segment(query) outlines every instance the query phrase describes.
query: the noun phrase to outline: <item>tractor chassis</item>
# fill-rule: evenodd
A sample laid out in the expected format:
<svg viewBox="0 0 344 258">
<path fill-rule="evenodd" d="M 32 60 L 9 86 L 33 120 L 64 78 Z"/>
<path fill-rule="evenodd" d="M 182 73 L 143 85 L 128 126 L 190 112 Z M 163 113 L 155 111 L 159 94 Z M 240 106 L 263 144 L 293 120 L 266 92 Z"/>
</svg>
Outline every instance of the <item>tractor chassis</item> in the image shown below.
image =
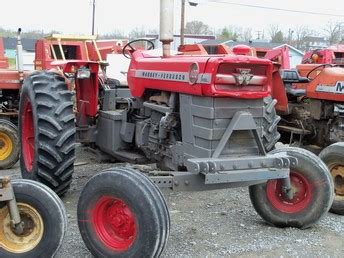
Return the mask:
<svg viewBox="0 0 344 258">
<path fill-rule="evenodd" d="M 188 172 L 176 171 L 153 171 L 149 172 L 149 176 L 156 185 L 161 188 L 169 188 L 180 191 L 211 190 L 247 186 L 266 182 L 267 180 L 276 179 L 283 179 L 283 186 L 285 195 L 289 198 L 290 187 L 289 170 L 290 166 L 295 166 L 298 162 L 296 158 L 289 156 L 285 153 L 267 154 L 258 133 L 257 127 L 251 114 L 244 111 L 238 111 L 234 116 L 224 133 L 220 141 L 211 158 L 190 158 L 185 163 Z M 234 156 L 228 157 L 222 157 L 220 156 L 233 132 L 237 130 L 244 131 L 251 131 L 258 148 L 260 155 L 239 157 Z"/>
</svg>

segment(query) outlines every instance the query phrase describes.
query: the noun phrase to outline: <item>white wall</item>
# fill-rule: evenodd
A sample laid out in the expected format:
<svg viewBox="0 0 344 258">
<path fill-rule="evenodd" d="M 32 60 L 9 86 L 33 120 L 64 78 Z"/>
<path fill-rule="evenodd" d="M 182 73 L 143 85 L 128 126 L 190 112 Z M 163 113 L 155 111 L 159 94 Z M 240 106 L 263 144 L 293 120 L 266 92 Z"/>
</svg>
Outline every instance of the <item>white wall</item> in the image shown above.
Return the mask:
<svg viewBox="0 0 344 258">
<path fill-rule="evenodd" d="M 24 70 L 28 70 L 30 71 L 34 70 L 34 65 L 35 53 L 33 52 L 23 52 L 23 62 Z M 16 69 L 18 69 L 17 64 L 16 62 Z"/>
<path fill-rule="evenodd" d="M 291 68 L 296 68 L 296 65 L 301 64 L 302 60 L 302 58 L 303 56 L 289 48 L 289 50 L 290 64 Z"/>
</svg>

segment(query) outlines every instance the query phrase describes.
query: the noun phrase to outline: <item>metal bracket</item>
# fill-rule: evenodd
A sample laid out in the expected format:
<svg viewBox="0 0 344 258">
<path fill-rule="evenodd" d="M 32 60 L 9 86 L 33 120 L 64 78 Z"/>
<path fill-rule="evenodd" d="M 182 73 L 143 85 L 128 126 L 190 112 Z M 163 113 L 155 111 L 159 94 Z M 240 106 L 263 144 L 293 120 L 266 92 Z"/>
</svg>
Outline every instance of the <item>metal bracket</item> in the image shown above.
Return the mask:
<svg viewBox="0 0 344 258">
<path fill-rule="evenodd" d="M 4 178 L 0 178 L 0 201 L 3 202 L 3 201 L 7 203 L 8 208 L 11 220 L 11 222 L 14 232 L 19 235 L 23 232 L 23 223 L 22 223 L 19 211 L 17 204 L 12 186 L 10 182 L 10 178 L 8 177 L 2 177 Z"/>
<path fill-rule="evenodd" d="M 236 112 L 228 126 L 221 139 L 212 156 L 212 158 L 218 158 L 221 154 L 224 148 L 232 134 L 234 130 L 248 130 L 252 131 L 253 134 L 258 146 L 260 153 L 264 155 L 266 154 L 265 149 L 261 140 L 258 133 L 256 124 L 253 118 L 251 113 L 244 111 L 239 111 L 237 112 Z"/>
<path fill-rule="evenodd" d="M 7 177 L 2 177 L 4 178 L 0 178 L 0 200 L 1 202 L 5 201 L 9 201 L 14 199 L 14 195 L 12 187 L 10 183 L 10 179 Z"/>
</svg>

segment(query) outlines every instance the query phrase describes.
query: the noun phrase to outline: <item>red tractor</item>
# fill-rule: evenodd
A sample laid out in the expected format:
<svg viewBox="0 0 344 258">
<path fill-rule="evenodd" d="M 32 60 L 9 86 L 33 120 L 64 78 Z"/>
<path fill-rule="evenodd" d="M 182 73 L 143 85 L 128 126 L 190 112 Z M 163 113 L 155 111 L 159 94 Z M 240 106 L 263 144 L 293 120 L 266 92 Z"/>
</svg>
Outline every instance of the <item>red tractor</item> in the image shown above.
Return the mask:
<svg viewBox="0 0 344 258">
<path fill-rule="evenodd" d="M 305 53 L 303 57 L 302 62 L 304 64 L 329 64 L 344 65 L 344 45 L 335 45 L 328 48 L 311 50 Z"/>
<path fill-rule="evenodd" d="M 79 229 L 87 247 L 95 256 L 114 257 L 132 256 L 155 257 L 160 255 L 165 247 L 169 235 L 170 219 L 166 203 L 158 187 L 163 187 L 181 191 L 221 189 L 242 186 L 249 186 L 251 202 L 259 215 L 270 224 L 281 227 L 291 226 L 301 228 L 308 228 L 329 210 L 334 194 L 332 179 L 326 166 L 316 155 L 299 148 L 273 149 L 279 138 L 277 127 L 279 119 L 275 111 L 276 101 L 269 96 L 275 91 L 273 84 L 273 65 L 271 61 L 243 55 L 208 55 L 204 56 L 170 55 L 170 43 L 172 39 L 173 1 L 161 0 L 161 24 L 171 26 L 161 26 L 160 38 L 163 43 L 163 52 L 157 56 L 152 42 L 145 40 L 148 50 L 137 50 L 131 41 L 123 49 L 123 53 L 131 59 L 128 75 L 128 86 L 118 82 L 108 85 L 105 80 L 99 80 L 99 64 L 95 62 L 71 60 L 59 64 L 64 73 L 74 74 L 76 95 L 75 99 L 77 112 L 73 112 L 73 94 L 69 91 L 64 77 L 52 72 L 35 72 L 26 79 L 22 87 L 19 122 L 21 145 L 22 177 L 43 182 L 60 194 L 64 194 L 69 188 L 72 178 L 75 155 L 75 140 L 94 146 L 107 155 L 123 161 L 136 162 L 156 162 L 159 169 L 144 174 L 127 167 L 107 169 L 91 178 L 83 190 L 78 203 L 78 217 Z"/>
<path fill-rule="evenodd" d="M 344 214 L 344 162 L 344 149 L 343 114 L 344 94 L 344 69 L 339 66 L 343 64 L 343 47 L 337 46 L 330 49 L 313 50 L 306 53 L 303 59 L 303 63 L 297 66 L 296 69 L 290 69 L 289 52 L 288 48 L 286 46 L 274 49 L 267 52 L 264 58 L 273 61 L 274 65 L 273 79 L 274 85 L 273 97 L 279 100 L 276 106 L 278 113 L 282 118 L 277 128 L 282 135 L 281 141 L 287 144 L 291 144 L 311 150 L 317 154 L 323 149 L 320 155 L 330 169 L 335 186 L 336 197 L 332 206 L 331 211 L 338 214 Z M 222 45 L 206 46 L 195 44 L 182 46 L 178 49 L 185 54 L 209 54 L 209 52 L 216 54 L 224 53 L 228 54 L 241 52 L 246 55 L 251 55 L 255 51 L 247 46 L 236 46 L 231 50 Z"/>
<path fill-rule="evenodd" d="M 20 28 L 18 32 L 17 55 L 17 62 L 18 70 L 12 70 L 8 69 L 7 59 L 2 56 L 3 49 L 2 46 L 2 41 L 0 41 L 0 105 L 0 169 L 4 169 L 12 167 L 19 160 L 19 151 L 17 131 L 17 124 L 19 105 L 20 91 L 23 81 L 32 71 L 23 71 L 22 47 L 20 36 Z M 35 48 L 34 70 L 46 70 L 58 68 L 58 62 L 69 60 L 77 60 L 94 61 L 106 66 L 106 55 L 110 53 L 121 53 L 123 45 L 127 43 L 127 40 L 96 40 L 96 36 L 75 36 L 55 34 L 50 36 L 36 41 Z M 73 87 L 73 78 L 68 78 L 70 87 Z M 63 75 L 69 77 L 68 73 Z"/>
</svg>

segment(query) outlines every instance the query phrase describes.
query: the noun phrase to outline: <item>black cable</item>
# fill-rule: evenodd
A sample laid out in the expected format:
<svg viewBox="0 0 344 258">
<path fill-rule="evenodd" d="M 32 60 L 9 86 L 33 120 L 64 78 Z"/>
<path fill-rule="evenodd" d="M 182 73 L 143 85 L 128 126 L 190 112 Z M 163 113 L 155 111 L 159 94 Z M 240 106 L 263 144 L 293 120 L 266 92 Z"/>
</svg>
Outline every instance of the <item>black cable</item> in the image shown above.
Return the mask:
<svg viewBox="0 0 344 258">
<path fill-rule="evenodd" d="M 283 11 L 287 12 L 300 13 L 306 14 L 319 15 L 335 17 L 344 17 L 344 15 L 336 14 L 325 13 L 317 12 L 305 11 L 289 9 L 279 8 L 264 6 L 248 4 L 244 4 L 232 2 L 230 2 L 222 0 L 208 0 L 208 2 L 212 2 L 226 4 L 240 6 L 255 8 L 271 10 Z"/>
</svg>

